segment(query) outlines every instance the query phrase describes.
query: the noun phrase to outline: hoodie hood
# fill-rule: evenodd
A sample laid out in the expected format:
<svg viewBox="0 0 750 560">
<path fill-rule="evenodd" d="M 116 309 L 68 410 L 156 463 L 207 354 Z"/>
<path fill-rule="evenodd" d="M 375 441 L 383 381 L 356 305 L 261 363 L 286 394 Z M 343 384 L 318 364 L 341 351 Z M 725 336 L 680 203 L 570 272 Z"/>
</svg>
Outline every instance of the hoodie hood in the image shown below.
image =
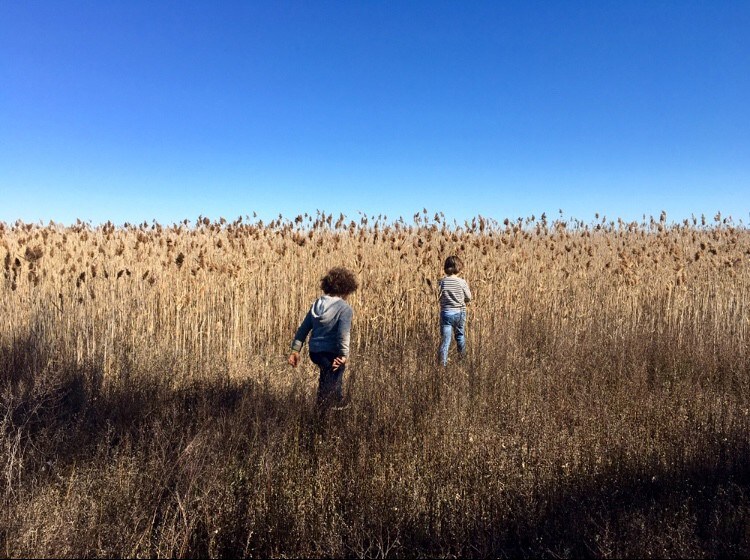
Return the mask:
<svg viewBox="0 0 750 560">
<path fill-rule="evenodd" d="M 334 304 L 342 299 L 336 296 L 323 295 L 314 302 L 311 308 L 311 313 L 314 318 L 323 320 L 332 319 L 335 313 Z"/>
</svg>

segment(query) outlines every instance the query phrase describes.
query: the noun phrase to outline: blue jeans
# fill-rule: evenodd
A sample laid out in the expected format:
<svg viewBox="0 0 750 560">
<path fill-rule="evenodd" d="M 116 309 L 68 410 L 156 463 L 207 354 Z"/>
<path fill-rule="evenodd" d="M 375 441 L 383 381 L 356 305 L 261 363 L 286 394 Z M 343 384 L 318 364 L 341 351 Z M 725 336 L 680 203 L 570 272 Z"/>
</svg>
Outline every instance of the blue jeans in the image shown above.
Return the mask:
<svg viewBox="0 0 750 560">
<path fill-rule="evenodd" d="M 320 371 L 319 384 L 317 394 L 317 404 L 321 407 L 327 407 L 333 405 L 340 405 L 343 400 L 342 382 L 346 366 L 342 365 L 333 371 L 333 362 L 338 354 L 331 352 L 310 352 L 310 359 L 319 367 Z"/>
<path fill-rule="evenodd" d="M 455 335 L 456 342 L 459 354 L 463 355 L 465 351 L 465 331 L 466 311 L 454 310 L 441 310 L 440 316 L 441 334 L 442 339 L 439 351 L 439 359 L 443 366 L 447 365 L 449 349 L 452 335 Z"/>
</svg>

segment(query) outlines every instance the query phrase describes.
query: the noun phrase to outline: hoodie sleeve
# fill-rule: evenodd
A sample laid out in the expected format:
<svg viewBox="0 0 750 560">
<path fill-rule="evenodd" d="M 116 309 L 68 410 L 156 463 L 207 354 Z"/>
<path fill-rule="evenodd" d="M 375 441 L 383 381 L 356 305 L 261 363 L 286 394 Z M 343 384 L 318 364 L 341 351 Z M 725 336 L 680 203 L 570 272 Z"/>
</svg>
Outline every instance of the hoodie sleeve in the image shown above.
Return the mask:
<svg viewBox="0 0 750 560">
<path fill-rule="evenodd" d="M 293 341 L 291 347 L 293 351 L 299 352 L 303 346 L 304 342 L 312 328 L 313 324 L 311 311 L 308 311 L 304 319 L 300 325 L 296 333 Z"/>
<path fill-rule="evenodd" d="M 341 312 L 338 322 L 338 338 L 337 342 L 338 348 L 338 354 L 341 356 L 349 356 L 350 337 L 350 333 L 353 316 L 353 309 L 347 305 Z"/>
</svg>

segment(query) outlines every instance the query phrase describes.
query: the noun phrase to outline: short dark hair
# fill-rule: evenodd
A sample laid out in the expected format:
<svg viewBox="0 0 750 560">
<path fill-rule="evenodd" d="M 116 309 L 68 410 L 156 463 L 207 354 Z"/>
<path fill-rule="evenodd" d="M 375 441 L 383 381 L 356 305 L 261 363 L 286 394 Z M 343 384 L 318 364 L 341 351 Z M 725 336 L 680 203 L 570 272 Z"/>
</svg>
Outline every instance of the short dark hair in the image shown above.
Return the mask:
<svg viewBox="0 0 750 560">
<path fill-rule="evenodd" d="M 358 287 L 357 279 L 352 272 L 343 267 L 336 267 L 329 270 L 326 275 L 321 278 L 321 288 L 324 293 L 335 296 L 346 296 L 356 291 Z"/>
<path fill-rule="evenodd" d="M 458 274 L 463 268 L 463 264 L 461 260 L 458 256 L 449 256 L 445 261 L 444 265 L 444 269 L 445 273 L 449 275 L 454 274 Z"/>
</svg>

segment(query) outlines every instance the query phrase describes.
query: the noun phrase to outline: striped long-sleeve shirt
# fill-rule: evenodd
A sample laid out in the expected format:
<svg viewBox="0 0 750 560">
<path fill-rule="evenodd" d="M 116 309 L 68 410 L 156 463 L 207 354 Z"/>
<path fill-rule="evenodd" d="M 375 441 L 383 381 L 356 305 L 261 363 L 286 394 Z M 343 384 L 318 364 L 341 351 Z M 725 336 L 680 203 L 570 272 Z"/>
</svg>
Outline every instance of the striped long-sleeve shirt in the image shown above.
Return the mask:
<svg viewBox="0 0 750 560">
<path fill-rule="evenodd" d="M 450 275 L 441 279 L 438 284 L 439 290 L 439 300 L 441 310 L 465 310 L 467 302 L 471 301 L 472 295 L 466 280 L 455 275 Z"/>
</svg>

